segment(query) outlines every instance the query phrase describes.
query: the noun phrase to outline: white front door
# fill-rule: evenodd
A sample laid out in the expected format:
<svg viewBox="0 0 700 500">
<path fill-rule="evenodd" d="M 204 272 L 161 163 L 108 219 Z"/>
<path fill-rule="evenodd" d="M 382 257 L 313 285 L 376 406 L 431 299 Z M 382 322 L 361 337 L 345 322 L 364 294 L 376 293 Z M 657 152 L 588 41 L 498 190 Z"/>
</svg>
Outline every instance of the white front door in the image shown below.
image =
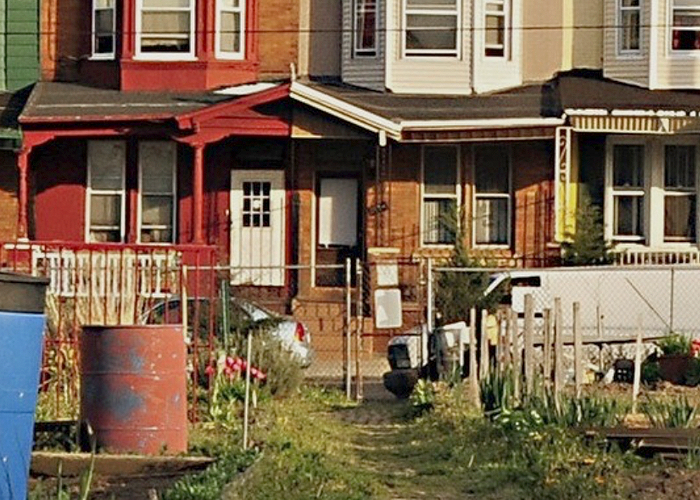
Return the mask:
<svg viewBox="0 0 700 500">
<path fill-rule="evenodd" d="M 232 282 L 239 285 L 284 286 L 285 242 L 285 204 L 284 171 L 276 170 L 233 170 L 231 176 L 231 248 Z"/>
</svg>

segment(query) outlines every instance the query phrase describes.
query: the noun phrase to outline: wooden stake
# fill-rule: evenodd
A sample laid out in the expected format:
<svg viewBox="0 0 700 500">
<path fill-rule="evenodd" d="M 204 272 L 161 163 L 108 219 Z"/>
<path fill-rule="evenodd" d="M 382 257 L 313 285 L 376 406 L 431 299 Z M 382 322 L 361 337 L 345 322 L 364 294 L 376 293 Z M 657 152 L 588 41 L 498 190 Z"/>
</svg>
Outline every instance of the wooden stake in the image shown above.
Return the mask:
<svg viewBox="0 0 700 500">
<path fill-rule="evenodd" d="M 484 380 L 488 377 L 489 367 L 489 345 L 487 332 L 488 316 L 488 311 L 485 309 L 481 311 L 481 324 L 480 347 L 481 352 L 480 355 L 480 380 Z"/>
<path fill-rule="evenodd" d="M 535 371 L 534 366 L 534 302 L 532 294 L 526 294 L 524 305 L 525 310 L 524 327 L 524 354 L 525 376 L 525 390 L 526 396 L 532 395 L 534 386 L 534 375 Z"/>
<path fill-rule="evenodd" d="M 513 325 L 512 329 L 513 367 L 514 393 L 516 401 L 520 401 L 521 397 L 522 365 L 522 355 L 520 345 L 518 327 L 518 317 L 517 312 L 511 311 L 512 319 L 511 321 Z"/>
<path fill-rule="evenodd" d="M 633 404 L 632 413 L 636 413 L 637 409 L 637 405 L 641 382 L 641 375 L 642 353 L 643 348 L 642 343 L 642 328 L 643 318 L 641 313 L 638 318 L 636 346 L 635 358 L 633 392 Z"/>
<path fill-rule="evenodd" d="M 574 302 L 573 307 L 573 323 L 574 345 L 575 386 L 576 390 L 576 397 L 580 399 L 582 391 L 584 372 L 583 366 L 584 360 L 580 312 L 580 302 Z"/>
<path fill-rule="evenodd" d="M 511 368 L 513 359 L 513 330 L 514 326 L 513 319 L 511 312 L 508 310 L 505 315 L 506 323 L 506 329 L 504 341 L 505 345 L 504 351 L 505 363 L 506 368 Z"/>
<path fill-rule="evenodd" d="M 563 386 L 563 333 L 563 328 L 562 307 L 560 298 L 555 298 L 554 323 L 555 353 L 554 354 L 555 359 L 554 380 L 554 387 L 555 403 L 559 410 L 559 399 Z"/>
<path fill-rule="evenodd" d="M 543 376 L 546 389 L 551 386 L 552 368 L 552 320 L 551 309 L 545 309 L 543 312 Z"/>
<path fill-rule="evenodd" d="M 477 359 L 476 350 L 477 346 L 476 327 L 476 321 L 477 313 L 475 308 L 470 309 L 470 324 L 469 331 L 470 335 L 469 344 L 469 379 L 472 398 L 475 405 L 478 406 L 480 402 Z"/>
</svg>

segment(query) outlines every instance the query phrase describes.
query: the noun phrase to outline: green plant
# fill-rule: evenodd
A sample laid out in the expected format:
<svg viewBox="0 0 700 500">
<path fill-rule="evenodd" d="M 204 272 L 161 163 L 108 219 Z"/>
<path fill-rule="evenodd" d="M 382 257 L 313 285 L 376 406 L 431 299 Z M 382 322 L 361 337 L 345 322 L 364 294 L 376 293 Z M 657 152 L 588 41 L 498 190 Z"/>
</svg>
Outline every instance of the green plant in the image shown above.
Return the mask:
<svg viewBox="0 0 700 500">
<path fill-rule="evenodd" d="M 641 378 L 642 382 L 649 385 L 653 385 L 661 380 L 661 375 L 659 362 L 655 360 L 651 360 L 647 359 L 642 364 L 642 369 Z"/>
<path fill-rule="evenodd" d="M 436 395 L 433 383 L 420 378 L 413 390 L 409 399 L 411 406 L 415 415 L 420 415 L 433 409 L 435 402 L 435 397 Z"/>
<path fill-rule="evenodd" d="M 495 418 L 502 412 L 513 408 L 515 403 L 515 388 L 513 374 L 509 371 L 500 372 L 492 368 L 489 372 L 487 377 L 480 382 L 480 394 L 482 407 L 485 415 L 490 418 Z"/>
<path fill-rule="evenodd" d="M 687 428 L 692 427 L 695 421 L 697 412 L 697 408 L 694 404 L 690 403 L 687 397 L 684 396 L 679 398 L 671 400 L 647 400 L 641 405 L 641 409 L 648 419 L 653 427 L 662 428 Z"/>
<path fill-rule="evenodd" d="M 681 334 L 673 334 L 673 333 L 661 339 L 656 343 L 664 355 L 691 355 L 692 342 L 689 338 Z"/>
<path fill-rule="evenodd" d="M 562 265 L 571 266 L 604 265 L 612 262 L 611 249 L 605 238 L 601 210 L 597 205 L 593 204 L 590 196 L 586 191 L 582 191 L 579 198 L 579 203 L 576 211 L 575 226 L 575 232 L 567 232 L 567 240 L 562 245 Z"/>
<path fill-rule="evenodd" d="M 685 384 L 689 386 L 694 387 L 700 385 L 700 359 L 696 358 L 693 358 L 690 363 L 689 367 L 685 374 Z"/>
</svg>

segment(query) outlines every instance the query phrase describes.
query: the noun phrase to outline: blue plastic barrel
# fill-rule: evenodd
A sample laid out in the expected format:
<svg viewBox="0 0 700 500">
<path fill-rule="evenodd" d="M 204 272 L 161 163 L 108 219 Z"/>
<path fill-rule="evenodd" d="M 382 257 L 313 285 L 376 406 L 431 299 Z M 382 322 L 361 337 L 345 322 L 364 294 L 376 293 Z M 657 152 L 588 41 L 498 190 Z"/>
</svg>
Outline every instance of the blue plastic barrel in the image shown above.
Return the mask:
<svg viewBox="0 0 700 500">
<path fill-rule="evenodd" d="M 0 273 L 0 500 L 26 500 L 33 438 L 33 430 L 41 363 L 45 317 L 43 313 L 46 280 L 7 273 Z"/>
</svg>

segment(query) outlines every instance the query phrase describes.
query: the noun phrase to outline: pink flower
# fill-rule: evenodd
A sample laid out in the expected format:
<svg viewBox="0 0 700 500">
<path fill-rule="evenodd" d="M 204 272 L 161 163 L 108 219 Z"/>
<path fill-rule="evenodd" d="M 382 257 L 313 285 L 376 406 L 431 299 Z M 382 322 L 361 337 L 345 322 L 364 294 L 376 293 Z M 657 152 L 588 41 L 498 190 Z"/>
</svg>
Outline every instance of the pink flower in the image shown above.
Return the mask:
<svg viewBox="0 0 700 500">
<path fill-rule="evenodd" d="M 206 375 L 211 376 L 215 375 L 216 371 L 214 367 L 210 365 L 206 367 L 205 372 Z"/>
</svg>

